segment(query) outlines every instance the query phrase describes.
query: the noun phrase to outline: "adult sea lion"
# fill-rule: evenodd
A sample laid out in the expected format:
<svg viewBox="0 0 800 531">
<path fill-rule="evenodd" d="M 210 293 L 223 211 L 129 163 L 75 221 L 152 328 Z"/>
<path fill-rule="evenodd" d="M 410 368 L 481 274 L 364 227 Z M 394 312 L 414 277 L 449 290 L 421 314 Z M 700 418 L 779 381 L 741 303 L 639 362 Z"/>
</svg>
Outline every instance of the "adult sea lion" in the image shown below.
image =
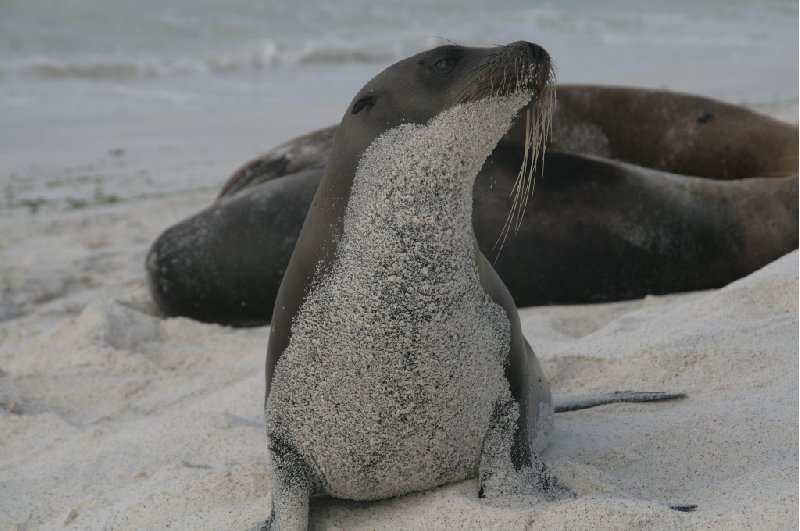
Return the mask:
<svg viewBox="0 0 800 531">
<path fill-rule="evenodd" d="M 797 128 L 742 108 L 706 98 L 655 90 L 561 85 L 544 175 L 537 176 L 536 192 L 517 232 L 507 239 L 501 254 L 494 248 L 514 198 L 509 195 L 524 157 L 524 119 L 518 119 L 485 163 L 475 181 L 473 220 L 480 249 L 490 258 L 519 306 L 613 301 L 690 290 L 717 288 L 748 274 L 797 247 Z M 217 203 L 166 230 L 153 245 L 146 261 L 151 292 L 162 313 L 227 324 L 259 324 L 269 321 L 279 285 L 312 198 L 327 163 L 335 128 L 328 128 L 297 138 L 242 167 L 228 180 Z"/>
<path fill-rule="evenodd" d="M 704 97 L 662 90 L 590 85 L 558 85 L 558 99 L 548 151 L 554 151 L 597 156 L 676 174 L 715 179 L 735 179 L 785 176 L 798 173 L 798 128 L 739 106 Z M 330 126 L 295 138 L 244 164 L 227 179 L 219 194 L 220 198 L 232 195 L 245 188 L 314 167 L 323 167 L 327 162 L 336 126 Z M 517 119 L 499 145 L 523 144 L 525 136 L 524 119 Z"/>
<path fill-rule="evenodd" d="M 536 153 L 549 127 L 552 99 L 550 56 L 541 47 L 522 41 L 503 47 L 483 49 L 443 46 L 398 62 L 371 80 L 356 96 L 335 135 L 332 152 L 277 295 L 267 354 L 265 411 L 271 460 L 272 512 L 266 527 L 274 529 L 306 529 L 310 496 L 317 493 L 361 501 L 389 497 L 478 476 L 480 496 L 532 494 L 548 500 L 568 494 L 537 457 L 552 426 L 553 407 L 548 384 L 521 330 L 514 300 L 478 246 L 472 227 L 472 189 L 478 170 L 519 111 L 532 100 L 526 146 L 534 151 L 529 164 L 537 163 Z M 533 181 L 523 165 L 515 194 L 523 203 Z"/>
</svg>

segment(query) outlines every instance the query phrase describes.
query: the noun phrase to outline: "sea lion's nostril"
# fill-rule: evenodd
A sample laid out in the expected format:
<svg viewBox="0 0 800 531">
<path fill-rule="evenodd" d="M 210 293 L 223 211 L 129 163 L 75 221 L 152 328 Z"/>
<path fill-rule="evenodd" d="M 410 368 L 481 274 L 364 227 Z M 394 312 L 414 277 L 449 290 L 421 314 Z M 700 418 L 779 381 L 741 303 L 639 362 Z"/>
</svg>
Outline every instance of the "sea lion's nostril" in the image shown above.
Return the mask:
<svg viewBox="0 0 800 531">
<path fill-rule="evenodd" d="M 549 54 L 540 46 L 536 44 L 525 41 L 518 41 L 509 45 L 509 46 L 517 48 L 535 61 L 539 61 L 549 59 Z"/>
<path fill-rule="evenodd" d="M 549 57 L 546 51 L 540 46 L 536 44 L 527 42 L 527 46 L 530 54 L 533 59 L 538 60 L 536 61 L 545 59 Z"/>
</svg>

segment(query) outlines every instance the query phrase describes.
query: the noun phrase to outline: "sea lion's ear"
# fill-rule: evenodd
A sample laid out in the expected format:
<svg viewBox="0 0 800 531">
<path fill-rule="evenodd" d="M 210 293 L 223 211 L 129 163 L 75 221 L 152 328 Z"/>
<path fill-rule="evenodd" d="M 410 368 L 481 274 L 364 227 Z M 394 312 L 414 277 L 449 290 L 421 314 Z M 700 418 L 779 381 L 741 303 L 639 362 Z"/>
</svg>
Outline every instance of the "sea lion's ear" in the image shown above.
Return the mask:
<svg viewBox="0 0 800 531">
<path fill-rule="evenodd" d="M 370 94 L 361 98 L 355 102 L 352 109 L 351 114 L 356 114 L 365 108 L 371 108 L 374 104 L 375 99 L 373 94 Z"/>
</svg>

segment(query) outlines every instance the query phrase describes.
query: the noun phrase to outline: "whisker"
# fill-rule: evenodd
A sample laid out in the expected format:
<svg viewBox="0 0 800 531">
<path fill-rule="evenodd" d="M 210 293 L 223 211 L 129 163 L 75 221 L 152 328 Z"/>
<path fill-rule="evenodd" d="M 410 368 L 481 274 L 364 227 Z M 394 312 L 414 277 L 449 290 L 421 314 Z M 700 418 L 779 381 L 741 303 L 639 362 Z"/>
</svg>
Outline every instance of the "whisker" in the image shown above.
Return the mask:
<svg viewBox="0 0 800 531">
<path fill-rule="evenodd" d="M 447 42 L 456 46 L 459 46 L 459 44 L 455 42 L 448 38 L 441 36 L 437 35 L 433 35 L 430 37 L 437 39 L 443 40 Z"/>
<path fill-rule="evenodd" d="M 543 167 L 546 148 L 546 141 L 552 132 L 552 118 L 555 108 L 556 97 L 555 86 L 555 68 L 551 65 L 548 74 L 548 78 L 537 97 L 536 101 L 526 109 L 524 152 L 523 160 L 519 172 L 509 195 L 513 196 L 512 204 L 500 233 L 489 254 L 496 253 L 493 261 L 495 265 L 499 257 L 513 226 L 515 234 L 520 229 L 527 210 L 527 205 L 535 188 L 537 166 L 541 157 Z M 518 87 L 524 86 L 533 74 L 528 71 L 523 77 L 517 72 L 515 60 L 515 76 Z"/>
</svg>

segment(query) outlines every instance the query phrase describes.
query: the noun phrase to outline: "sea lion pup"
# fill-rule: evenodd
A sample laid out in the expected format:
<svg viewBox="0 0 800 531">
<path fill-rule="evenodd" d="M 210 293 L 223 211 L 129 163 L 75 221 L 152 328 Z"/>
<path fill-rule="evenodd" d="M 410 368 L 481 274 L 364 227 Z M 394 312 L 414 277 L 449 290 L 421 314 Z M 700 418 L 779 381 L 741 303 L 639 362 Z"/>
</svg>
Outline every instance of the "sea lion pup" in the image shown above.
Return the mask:
<svg viewBox="0 0 800 531">
<path fill-rule="evenodd" d="M 278 294 L 267 354 L 265 404 L 273 485 L 271 527 L 275 529 L 305 529 L 310 495 L 316 492 L 356 500 L 385 498 L 479 476 L 483 495 L 525 492 L 554 496 L 562 490 L 535 454 L 549 430 L 552 414 L 549 388 L 521 331 L 513 300 L 478 248 L 471 229 L 472 183 L 481 166 L 520 109 L 535 97 L 540 104 L 534 127 L 538 136 L 547 132 L 552 107 L 551 66 L 548 54 L 536 45 L 519 42 L 502 48 L 476 49 L 446 46 L 405 59 L 380 73 L 358 93 L 337 132 L 327 170 L 314 199 Z"/>
<path fill-rule="evenodd" d="M 329 163 L 305 221 L 277 297 L 267 353 L 265 406 L 272 486 L 271 529 L 306 529 L 312 493 L 356 500 L 374 500 L 426 489 L 478 476 L 480 497 L 530 493 L 549 500 L 568 494 L 537 457 L 552 427 L 553 406 L 547 381 L 522 332 L 513 299 L 477 245 L 471 224 L 473 179 L 520 109 L 533 100 L 527 143 L 532 153 L 517 182 L 515 211 L 523 208 L 532 183 L 530 172 L 549 127 L 554 97 L 549 56 L 539 45 L 519 42 L 488 49 L 445 46 L 403 60 L 380 73 L 358 93 L 337 130 Z"/>
</svg>

